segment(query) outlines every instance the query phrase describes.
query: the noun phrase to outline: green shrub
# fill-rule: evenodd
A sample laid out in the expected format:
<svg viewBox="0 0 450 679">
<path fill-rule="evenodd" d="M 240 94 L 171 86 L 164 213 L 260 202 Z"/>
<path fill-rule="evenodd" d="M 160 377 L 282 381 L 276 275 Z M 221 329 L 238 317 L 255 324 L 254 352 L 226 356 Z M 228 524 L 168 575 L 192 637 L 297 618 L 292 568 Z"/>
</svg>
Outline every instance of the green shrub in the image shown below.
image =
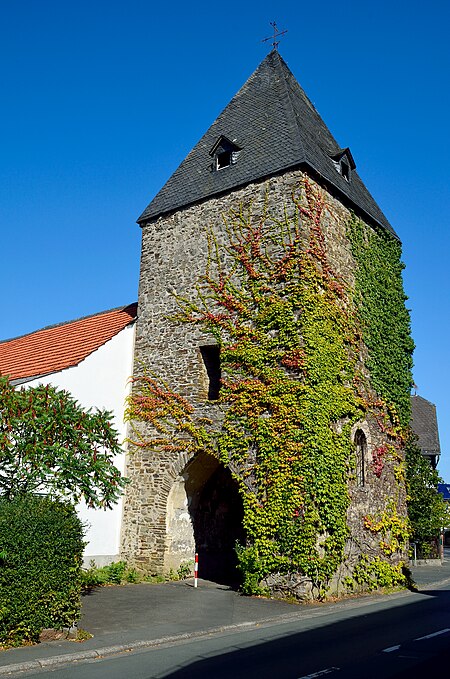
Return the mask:
<svg viewBox="0 0 450 679">
<path fill-rule="evenodd" d="M 88 569 L 83 569 L 81 573 L 81 586 L 83 591 L 88 591 L 96 587 L 101 586 L 107 583 L 107 574 L 105 568 L 97 567 L 94 560 L 91 560 L 90 564 Z"/>
<path fill-rule="evenodd" d="M 84 545 L 82 525 L 71 505 L 44 497 L 23 495 L 10 500 L 0 499 L 0 551 L 2 555 L 0 563 L 0 644 L 13 645 L 26 641 L 37 641 L 42 629 L 69 627 L 78 619 L 80 610 L 80 592 L 81 562 Z"/>
<path fill-rule="evenodd" d="M 115 584 L 120 584 L 125 578 L 125 574 L 127 570 L 127 565 L 125 561 L 119 561 L 117 562 L 112 562 L 109 566 L 105 567 L 108 574 L 108 582 Z"/>
<path fill-rule="evenodd" d="M 129 568 L 125 573 L 125 574 L 124 578 L 126 582 L 132 584 L 136 584 L 140 582 L 140 578 L 139 574 L 135 568 Z"/>
<path fill-rule="evenodd" d="M 146 582 L 153 584 L 157 584 L 161 583 L 166 582 L 166 577 L 162 574 L 150 574 L 143 577 L 143 581 Z"/>
<path fill-rule="evenodd" d="M 92 559 L 88 569 L 83 570 L 81 576 L 82 590 L 89 591 L 95 587 L 112 584 L 133 583 L 138 583 L 141 579 L 135 568 L 129 568 L 125 561 L 112 562 L 111 564 L 104 566 L 96 566 L 95 561 Z"/>
<path fill-rule="evenodd" d="M 91 560 L 88 568 L 83 570 L 81 576 L 82 590 L 87 592 L 96 587 L 114 584 L 118 585 L 123 584 L 134 584 L 142 582 L 158 583 L 182 580 L 192 575 L 194 561 L 183 562 L 176 571 L 172 568 L 164 575 L 160 574 L 142 575 L 133 567 L 129 567 L 125 561 L 112 562 L 111 564 L 103 566 L 96 566 L 95 561 Z"/>
<path fill-rule="evenodd" d="M 184 562 L 178 567 L 177 572 L 178 578 L 181 580 L 191 577 L 193 573 L 194 569 L 194 562 L 195 561 L 191 560 L 190 561 Z"/>
</svg>

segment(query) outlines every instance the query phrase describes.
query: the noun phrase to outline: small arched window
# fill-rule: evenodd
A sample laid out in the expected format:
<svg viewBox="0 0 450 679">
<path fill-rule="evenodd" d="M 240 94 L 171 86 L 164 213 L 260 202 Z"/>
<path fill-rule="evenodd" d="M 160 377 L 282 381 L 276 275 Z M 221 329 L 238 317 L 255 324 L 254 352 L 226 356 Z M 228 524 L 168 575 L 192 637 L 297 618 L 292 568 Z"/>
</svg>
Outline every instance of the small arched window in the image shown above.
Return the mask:
<svg viewBox="0 0 450 679">
<path fill-rule="evenodd" d="M 358 486 L 363 487 L 365 486 L 365 482 L 366 470 L 365 472 L 366 458 L 367 444 L 366 437 L 364 433 L 361 429 L 358 429 L 355 434 L 354 443 L 355 441 L 356 465 L 356 481 Z"/>
</svg>

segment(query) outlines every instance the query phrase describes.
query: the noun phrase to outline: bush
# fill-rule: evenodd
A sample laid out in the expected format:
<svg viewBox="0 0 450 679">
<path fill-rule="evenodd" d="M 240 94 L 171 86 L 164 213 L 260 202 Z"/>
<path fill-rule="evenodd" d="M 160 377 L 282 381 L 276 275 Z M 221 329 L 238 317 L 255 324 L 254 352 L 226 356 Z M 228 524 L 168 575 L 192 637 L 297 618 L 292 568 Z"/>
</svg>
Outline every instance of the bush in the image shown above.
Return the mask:
<svg viewBox="0 0 450 679">
<path fill-rule="evenodd" d="M 437 558 L 439 554 L 439 538 L 442 528 L 448 523 L 448 507 L 442 496 L 437 489 L 438 485 L 442 480 L 437 472 L 422 453 L 417 444 L 417 438 L 411 431 L 406 443 L 406 460 L 407 466 L 406 476 L 408 515 L 411 525 L 411 540 L 417 544 L 417 552 L 418 558 Z"/>
<path fill-rule="evenodd" d="M 126 562 L 122 561 L 117 561 L 119 562 L 114 562 L 110 564 L 107 568 L 109 576 L 109 582 L 113 584 L 121 584 L 124 579 L 127 570 L 127 566 Z"/>
<path fill-rule="evenodd" d="M 97 567 L 94 560 L 92 560 L 88 569 L 82 570 L 81 581 L 83 591 L 89 591 L 95 587 L 112 584 L 135 583 L 140 582 L 140 576 L 134 568 L 129 568 L 125 561 L 113 562 L 105 566 Z"/>
<path fill-rule="evenodd" d="M 84 545 L 82 525 L 71 505 L 44 497 L 25 495 L 10 500 L 0 499 L 0 643 L 7 645 L 17 645 L 24 641 L 37 641 L 42 629 L 69 627 L 78 619 L 80 610 L 81 562 Z"/>
<path fill-rule="evenodd" d="M 105 566 L 96 566 L 95 561 L 91 560 L 90 564 L 88 569 L 84 569 L 81 576 L 82 590 L 87 593 L 94 588 L 106 585 L 135 584 L 143 582 L 154 583 L 158 583 L 174 581 L 186 579 L 192 575 L 194 561 L 183 562 L 175 572 L 172 568 L 164 575 L 142 575 L 133 567 L 129 567 L 125 561 L 113 562 Z"/>
<path fill-rule="evenodd" d="M 191 560 L 190 561 L 184 562 L 178 567 L 177 571 L 177 575 L 179 580 L 187 579 L 193 575 L 194 567 L 194 562 L 195 561 Z"/>
</svg>

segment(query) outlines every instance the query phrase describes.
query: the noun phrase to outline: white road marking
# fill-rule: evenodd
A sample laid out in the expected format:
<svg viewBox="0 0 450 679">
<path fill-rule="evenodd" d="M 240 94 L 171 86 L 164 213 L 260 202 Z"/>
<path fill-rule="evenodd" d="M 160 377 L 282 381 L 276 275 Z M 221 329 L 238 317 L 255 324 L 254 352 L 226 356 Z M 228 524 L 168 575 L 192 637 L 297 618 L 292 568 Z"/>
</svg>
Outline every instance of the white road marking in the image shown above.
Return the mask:
<svg viewBox="0 0 450 679">
<path fill-rule="evenodd" d="M 400 647 L 400 645 L 396 645 L 389 647 L 382 650 L 382 652 L 389 653 L 399 649 Z"/>
<path fill-rule="evenodd" d="M 300 677 L 297 679 L 315 679 L 331 673 L 335 671 L 339 671 L 340 668 L 334 667 L 332 667 Z"/>
<path fill-rule="evenodd" d="M 421 640 L 425 640 L 431 638 L 450 632 L 450 628 L 446 628 L 444 629 L 431 634 L 418 638 L 414 639 L 417 641 Z"/>
<path fill-rule="evenodd" d="M 403 655 L 399 654 L 398 657 L 398 658 L 403 659 L 418 659 L 421 657 L 418 655 Z"/>
</svg>

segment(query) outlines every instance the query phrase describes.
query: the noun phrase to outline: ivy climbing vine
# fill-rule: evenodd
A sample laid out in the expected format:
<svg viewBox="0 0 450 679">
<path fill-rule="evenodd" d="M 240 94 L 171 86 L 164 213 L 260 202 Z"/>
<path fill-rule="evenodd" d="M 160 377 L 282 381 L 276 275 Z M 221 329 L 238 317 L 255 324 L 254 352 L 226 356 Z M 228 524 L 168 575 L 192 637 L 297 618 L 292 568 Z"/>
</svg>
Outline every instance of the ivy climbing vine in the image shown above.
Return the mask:
<svg viewBox="0 0 450 679">
<path fill-rule="evenodd" d="M 324 220 L 337 219 L 327 206 L 323 193 L 306 179 L 292 193 L 292 206 L 274 209 L 267 202 L 258 213 L 250 204 L 230 213 L 223 221 L 227 243 L 220 246 L 212 230 L 208 230 L 209 256 L 205 273 L 199 280 L 193 297 L 177 299 L 179 305 L 178 322 L 194 325 L 213 337 L 220 348 L 222 379 L 219 402 L 209 407 L 222 413 L 219 426 L 216 414 L 209 419 L 200 416 L 194 406 L 153 376 L 135 377 L 135 387 L 128 403 L 127 419 L 150 423 L 154 435 L 149 440 L 144 432 L 134 443 L 139 446 L 193 454 L 203 449 L 221 460 L 237 481 L 243 503 L 246 544 L 238 547 L 238 558 L 243 580 L 242 588 L 245 593 L 261 592 L 269 575 L 300 573 L 310 580 L 315 597 L 323 596 L 343 559 L 348 532 L 347 513 L 350 501 L 348 481 L 353 451 L 351 429 L 368 411 L 367 395 L 362 391 L 358 365 L 361 348 L 361 334 L 352 292 L 329 264 L 322 228 Z M 351 235 L 356 245 L 367 238 L 355 221 Z M 385 403 L 376 412 L 394 429 Z M 395 402 L 403 404 L 400 384 Z M 360 282 L 356 294 L 363 296 Z"/>
<path fill-rule="evenodd" d="M 402 280 L 401 244 L 394 236 L 386 231 L 370 229 L 354 215 L 348 226 L 348 234 L 356 264 L 355 303 L 360 317 L 364 342 L 368 350 L 367 366 L 370 372 L 371 382 L 377 393 L 384 401 L 391 414 L 391 421 L 397 422 L 393 436 L 373 451 L 372 466 L 374 474 L 380 478 L 387 463 L 392 463 L 398 487 L 390 507 L 391 511 L 374 517 L 365 517 L 365 526 L 369 531 L 378 533 L 382 539 L 380 543 L 382 550 L 389 555 L 393 549 L 406 544 L 411 531 L 417 532 L 417 502 L 413 495 L 417 495 L 418 471 L 425 464 L 431 474 L 431 467 L 414 449 L 414 441 L 410 427 L 411 411 L 410 392 L 412 385 L 412 358 L 414 347 L 410 332 L 410 317 L 405 305 L 406 298 Z M 397 513 L 399 495 L 404 493 L 405 480 L 408 491 L 408 510 L 412 527 Z M 381 581 L 386 577 L 386 567 L 378 561 L 368 565 L 367 570 L 373 579 L 378 571 Z M 436 496 L 435 490 L 431 489 L 431 495 Z M 429 486 L 424 493 L 430 494 Z"/>
<path fill-rule="evenodd" d="M 372 385 L 381 398 L 395 411 L 404 433 L 409 426 L 411 414 L 410 391 L 413 383 L 412 376 L 412 357 L 414 346 L 411 336 L 409 312 L 405 306 L 406 296 L 403 288 L 402 273 L 404 266 L 401 260 L 401 243 L 386 230 L 376 230 L 368 227 L 354 215 L 347 229 L 353 255 L 357 263 L 355 291 L 355 302 L 358 309 L 365 344 L 368 349 L 367 366 L 370 372 Z"/>
</svg>

